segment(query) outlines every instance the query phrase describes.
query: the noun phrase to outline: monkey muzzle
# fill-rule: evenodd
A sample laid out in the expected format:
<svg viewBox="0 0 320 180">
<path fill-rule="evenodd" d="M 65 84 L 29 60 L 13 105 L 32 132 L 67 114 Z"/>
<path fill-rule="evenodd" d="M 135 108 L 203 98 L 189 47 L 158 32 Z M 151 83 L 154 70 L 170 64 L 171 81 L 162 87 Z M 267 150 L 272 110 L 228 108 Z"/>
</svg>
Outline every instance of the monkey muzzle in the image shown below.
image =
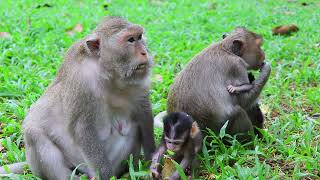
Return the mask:
<svg viewBox="0 0 320 180">
<path fill-rule="evenodd" d="M 147 71 L 148 65 L 147 63 L 142 63 L 137 66 L 136 67 L 134 71 L 135 71 L 135 72 L 140 74 L 141 73 L 145 73 Z"/>
<path fill-rule="evenodd" d="M 147 68 L 147 63 L 141 63 L 143 64 L 139 64 L 136 69 L 137 70 L 143 70 Z"/>
</svg>

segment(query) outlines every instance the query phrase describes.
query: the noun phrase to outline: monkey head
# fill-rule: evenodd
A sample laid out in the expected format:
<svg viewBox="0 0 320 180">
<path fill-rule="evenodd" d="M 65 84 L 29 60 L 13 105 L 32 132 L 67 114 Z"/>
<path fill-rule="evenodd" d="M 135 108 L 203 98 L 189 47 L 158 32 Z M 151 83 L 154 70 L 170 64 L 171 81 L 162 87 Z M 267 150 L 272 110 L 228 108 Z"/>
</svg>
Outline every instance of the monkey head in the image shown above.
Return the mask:
<svg viewBox="0 0 320 180">
<path fill-rule="evenodd" d="M 150 68 L 152 64 L 152 60 L 151 56 L 148 51 L 143 35 L 144 31 L 142 27 L 138 25 L 131 23 L 119 17 L 107 17 L 102 23 L 98 25 L 94 33 L 90 35 L 86 38 L 86 46 L 88 51 L 90 55 L 97 57 L 99 60 L 99 62 L 104 69 L 103 71 L 108 72 L 107 76 L 108 75 L 128 82 L 134 82 L 138 80 L 144 79 L 148 75 Z"/>
<path fill-rule="evenodd" d="M 196 134 L 200 132 L 200 130 L 196 122 L 187 114 L 183 112 L 173 112 L 175 113 L 168 114 L 164 119 L 164 138 L 165 144 L 168 150 L 175 152 L 179 152 L 184 145 L 188 142 L 189 138 L 194 138 Z"/>
<path fill-rule="evenodd" d="M 222 44 L 229 50 L 234 54 L 242 58 L 246 63 L 249 70 L 258 70 L 263 64 L 265 57 L 264 51 L 261 48 L 261 47 L 263 43 L 263 39 L 261 35 L 257 34 L 246 29 L 242 27 L 239 27 L 229 34 L 224 34 Z"/>
</svg>

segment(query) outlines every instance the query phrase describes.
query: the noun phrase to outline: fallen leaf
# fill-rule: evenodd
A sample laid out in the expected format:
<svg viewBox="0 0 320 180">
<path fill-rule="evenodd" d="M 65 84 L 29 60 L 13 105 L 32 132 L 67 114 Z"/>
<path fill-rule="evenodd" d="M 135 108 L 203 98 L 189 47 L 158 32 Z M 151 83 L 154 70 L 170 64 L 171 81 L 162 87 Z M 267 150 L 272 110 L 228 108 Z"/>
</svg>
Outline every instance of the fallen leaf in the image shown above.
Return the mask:
<svg viewBox="0 0 320 180">
<path fill-rule="evenodd" d="M 83 27 L 79 22 L 74 28 L 73 30 L 76 32 L 82 32 L 83 31 Z"/>
<path fill-rule="evenodd" d="M 272 29 L 272 34 L 275 35 L 288 35 L 292 33 L 292 32 L 296 32 L 300 30 L 299 29 L 296 25 L 292 24 L 288 25 L 281 25 L 276 27 Z"/>
<path fill-rule="evenodd" d="M 169 156 L 165 156 L 164 159 L 164 163 L 162 171 L 162 178 L 164 179 L 168 178 L 174 173 L 175 169 L 175 167 L 173 163 L 171 158 Z"/>
<path fill-rule="evenodd" d="M 260 107 L 263 114 L 268 114 L 266 113 L 270 112 L 270 108 L 266 105 L 265 104 L 261 104 L 261 106 Z"/>
<path fill-rule="evenodd" d="M 78 32 L 82 32 L 83 30 L 83 26 L 79 23 L 75 25 L 71 30 L 67 30 L 67 32 L 66 32 L 69 36 L 73 36 L 74 34 Z"/>
<path fill-rule="evenodd" d="M 0 38 L 10 38 L 11 37 L 10 33 L 6 32 L 0 32 Z"/>
</svg>

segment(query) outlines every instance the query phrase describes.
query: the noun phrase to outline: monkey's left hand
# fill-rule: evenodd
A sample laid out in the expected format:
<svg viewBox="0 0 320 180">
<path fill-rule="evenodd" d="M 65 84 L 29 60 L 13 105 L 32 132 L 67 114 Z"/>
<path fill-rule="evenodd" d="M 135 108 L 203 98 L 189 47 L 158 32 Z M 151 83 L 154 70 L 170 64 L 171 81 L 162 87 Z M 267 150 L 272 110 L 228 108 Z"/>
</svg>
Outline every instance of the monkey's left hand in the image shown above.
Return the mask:
<svg viewBox="0 0 320 180">
<path fill-rule="evenodd" d="M 228 85 L 227 89 L 229 93 L 238 93 L 248 91 L 252 89 L 253 87 L 253 85 L 251 84 L 245 84 L 238 86 Z"/>
<path fill-rule="evenodd" d="M 228 85 L 227 89 L 229 93 L 239 93 L 240 92 L 240 88 L 237 87 L 232 85 Z"/>
<path fill-rule="evenodd" d="M 161 177 L 159 171 L 159 164 L 157 163 L 153 163 L 152 165 L 151 163 L 150 170 L 151 171 L 150 174 L 151 178 L 154 179 L 161 179 Z"/>
</svg>

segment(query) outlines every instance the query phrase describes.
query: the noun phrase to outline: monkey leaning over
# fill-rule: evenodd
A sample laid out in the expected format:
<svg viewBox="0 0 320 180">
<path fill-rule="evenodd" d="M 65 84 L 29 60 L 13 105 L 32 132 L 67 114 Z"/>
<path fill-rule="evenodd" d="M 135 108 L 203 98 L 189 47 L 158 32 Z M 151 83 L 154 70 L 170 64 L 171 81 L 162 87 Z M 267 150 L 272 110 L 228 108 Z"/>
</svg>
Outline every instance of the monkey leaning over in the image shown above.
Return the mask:
<svg viewBox="0 0 320 180">
<path fill-rule="evenodd" d="M 201 129 L 209 128 L 215 132 L 218 133 L 223 125 L 229 120 L 228 125 L 226 129 L 227 133 L 233 135 L 239 133 L 245 133 L 253 129 L 254 126 L 262 127 L 263 119 L 260 118 L 260 111 L 257 107 L 257 100 L 270 75 L 271 69 L 270 65 L 264 62 L 265 56 L 261 47 L 264 39 L 259 35 L 244 28 L 237 28 L 224 38 L 221 42 L 211 45 L 193 58 L 190 62 L 179 74 L 175 79 L 168 94 L 168 113 L 182 111 L 192 116 L 198 123 Z M 260 76 L 251 83 L 248 76 L 248 70 L 260 70 Z M 258 115 L 248 115 L 253 112 L 258 113 Z"/>
<path fill-rule="evenodd" d="M 78 170 L 90 177 L 99 177 L 103 180 L 107 180 L 112 176 L 121 176 L 127 169 L 126 163 L 121 162 L 128 159 L 129 155 L 133 154 L 135 161 L 140 156 L 142 146 L 146 160 L 150 160 L 155 148 L 153 125 L 153 120 L 149 98 L 149 73 L 152 61 L 143 37 L 144 29 L 140 26 L 129 22 L 119 17 L 107 17 L 97 26 L 96 30 L 83 39 L 75 43 L 67 52 L 61 67 L 55 79 L 38 101 L 33 104 L 23 123 L 24 136 L 27 162 L 31 169 L 32 173 L 44 179 L 57 180 L 69 180 L 73 168 L 84 162 L 86 166 L 80 166 Z"/>
</svg>

